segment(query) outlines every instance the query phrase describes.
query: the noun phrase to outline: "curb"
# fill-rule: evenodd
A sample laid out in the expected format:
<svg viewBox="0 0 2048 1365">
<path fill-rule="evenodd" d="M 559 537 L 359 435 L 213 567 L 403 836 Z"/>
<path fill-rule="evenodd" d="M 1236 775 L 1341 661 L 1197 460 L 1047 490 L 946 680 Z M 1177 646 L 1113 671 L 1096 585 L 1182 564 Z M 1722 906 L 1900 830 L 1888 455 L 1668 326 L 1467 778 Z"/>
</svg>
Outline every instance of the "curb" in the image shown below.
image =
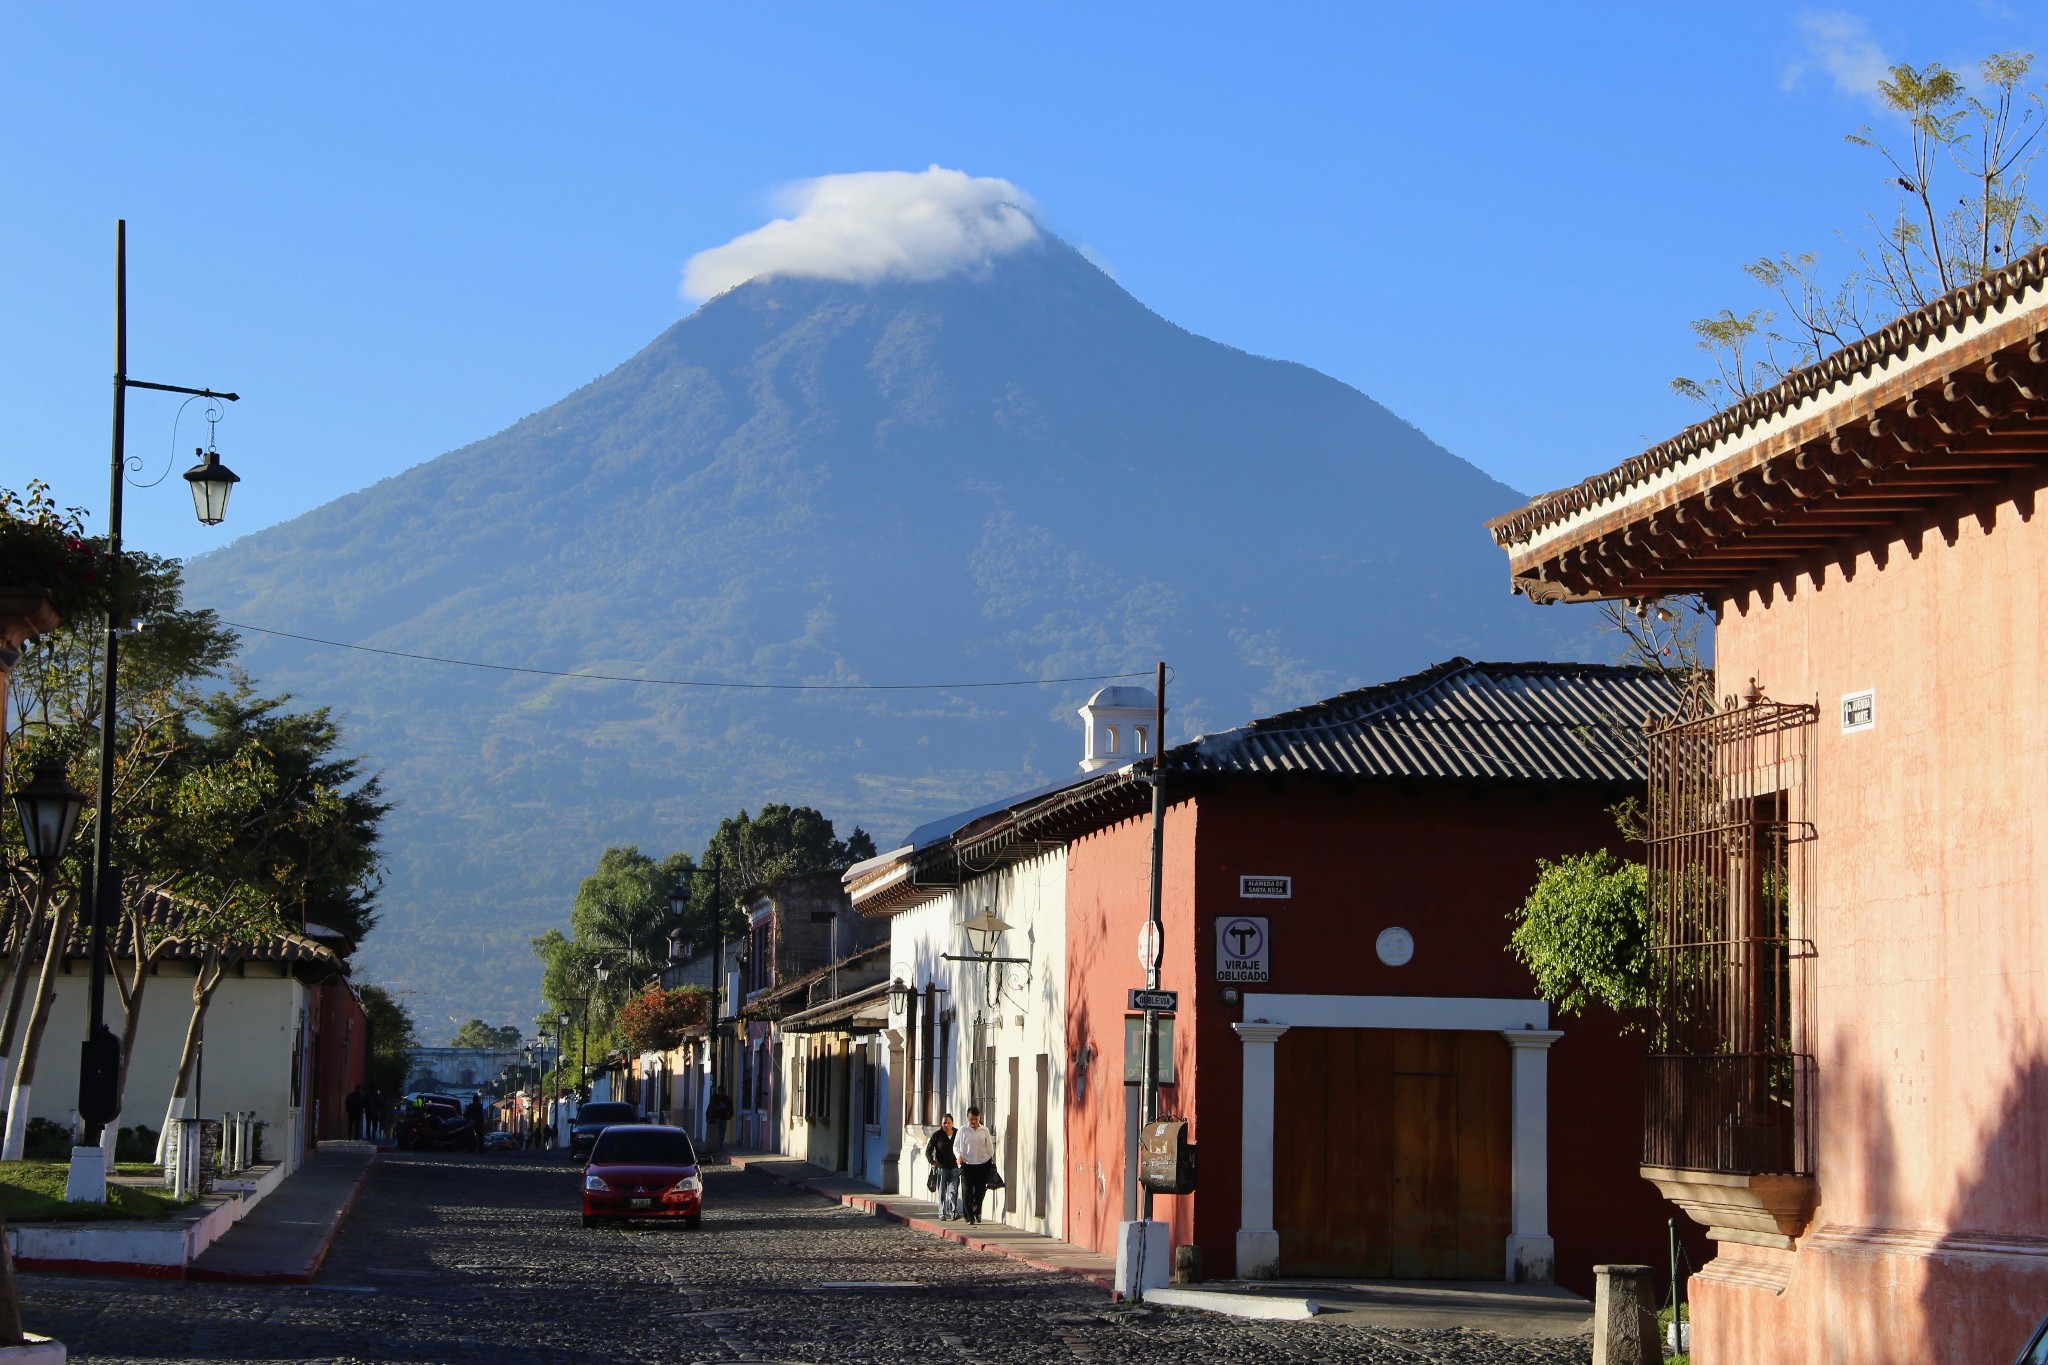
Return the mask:
<svg viewBox="0 0 2048 1365">
<path fill-rule="evenodd" d="M 303 1270 L 267 1272 L 243 1272 L 200 1268 L 196 1263 L 185 1267 L 184 1279 L 215 1283 L 268 1284 L 308 1284 L 315 1279 L 340 1230 L 350 1213 L 381 1154 L 381 1147 L 362 1168 L 351 1185 L 310 1264 Z"/>
<path fill-rule="evenodd" d="M 1114 1272 L 1072 1266 L 1025 1254 L 1011 1247 L 987 1241 L 921 1217 L 901 1212 L 890 1206 L 881 1196 L 838 1192 L 822 1188 L 808 1180 L 792 1178 L 748 1162 L 734 1164 L 737 1169 L 761 1175 L 773 1181 L 939 1238 L 952 1241 L 970 1249 L 994 1254 L 1045 1271 L 1065 1274 L 1086 1280 L 1106 1290 L 1113 1289 Z"/>
<path fill-rule="evenodd" d="M 1319 1304 L 1309 1299 L 1173 1287 L 1147 1289 L 1144 1294 L 1145 1303 L 1206 1311 L 1242 1318 L 1281 1321 L 1297 1321 L 1312 1318 L 1322 1311 Z"/>
<path fill-rule="evenodd" d="M 56 1274 L 168 1280 L 186 1279 L 186 1267 L 180 1265 L 54 1258 L 14 1257 L 14 1267 L 18 1272 L 32 1274 Z"/>
</svg>

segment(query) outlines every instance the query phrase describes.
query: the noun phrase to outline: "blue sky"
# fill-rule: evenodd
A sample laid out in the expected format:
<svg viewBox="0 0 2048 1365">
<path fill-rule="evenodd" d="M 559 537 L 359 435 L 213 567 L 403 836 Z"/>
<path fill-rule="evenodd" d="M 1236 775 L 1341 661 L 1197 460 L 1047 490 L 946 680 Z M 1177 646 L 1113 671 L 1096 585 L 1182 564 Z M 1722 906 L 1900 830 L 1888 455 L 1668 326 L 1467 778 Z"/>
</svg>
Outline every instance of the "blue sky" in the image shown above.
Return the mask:
<svg viewBox="0 0 2048 1365">
<path fill-rule="evenodd" d="M 240 389 L 219 446 L 244 479 L 228 527 L 198 528 L 181 487 L 131 492 L 127 526 L 132 545 L 182 555 L 278 521 L 499 429 L 613 367 L 690 309 L 677 286 L 687 258 L 763 223 L 779 186 L 826 173 L 945 166 L 1012 181 L 1149 306 L 1190 329 L 1256 352 L 1302 361 L 1359 387 L 1501 480 L 1537 492 L 1605 468 L 1702 414 L 1665 387 L 1696 364 L 1686 321 L 1724 306 L 1756 306 L 1738 264 L 1785 248 L 1843 253 L 1834 233 L 1887 206 L 1888 173 L 1842 135 L 1878 115 L 1863 80 L 1882 59 L 1971 65 L 1989 50 L 2042 47 L 2043 22 L 1997 6 L 1235 5 L 81 5 L 15 1 L 0 12 L 10 77 L 0 88 L 0 393 L 11 421 L 0 486 L 40 476 L 96 512 L 105 500 L 113 220 L 130 220 L 131 372 L 138 378 Z M 129 444 L 153 479 L 170 460 L 174 399 L 132 399 Z M 192 408 L 178 433 L 181 469 L 205 431 Z"/>
</svg>

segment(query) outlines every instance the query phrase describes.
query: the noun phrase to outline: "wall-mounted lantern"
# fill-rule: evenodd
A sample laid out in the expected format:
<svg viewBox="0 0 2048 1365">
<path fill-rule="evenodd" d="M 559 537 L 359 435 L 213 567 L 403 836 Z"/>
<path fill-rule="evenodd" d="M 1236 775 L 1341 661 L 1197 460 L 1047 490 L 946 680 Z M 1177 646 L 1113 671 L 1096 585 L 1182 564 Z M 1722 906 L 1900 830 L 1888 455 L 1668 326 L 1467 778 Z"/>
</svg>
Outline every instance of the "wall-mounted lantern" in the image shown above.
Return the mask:
<svg viewBox="0 0 2048 1365">
<path fill-rule="evenodd" d="M 1001 935 L 1013 927 L 995 915 L 991 909 L 984 909 L 981 913 L 967 920 L 962 926 L 967 938 L 970 953 L 976 957 L 985 960 L 993 959 L 1000 946 Z"/>
<path fill-rule="evenodd" d="M 978 964 L 988 969 L 986 991 L 991 998 L 1000 993 L 1001 986 L 997 971 L 998 965 L 1011 964 L 1026 966 L 1026 985 L 1029 981 L 1029 957 L 1000 956 L 1001 936 L 1013 927 L 1000 919 L 991 909 L 986 908 L 962 924 L 970 952 L 964 955 L 941 954 L 943 960 Z"/>
</svg>

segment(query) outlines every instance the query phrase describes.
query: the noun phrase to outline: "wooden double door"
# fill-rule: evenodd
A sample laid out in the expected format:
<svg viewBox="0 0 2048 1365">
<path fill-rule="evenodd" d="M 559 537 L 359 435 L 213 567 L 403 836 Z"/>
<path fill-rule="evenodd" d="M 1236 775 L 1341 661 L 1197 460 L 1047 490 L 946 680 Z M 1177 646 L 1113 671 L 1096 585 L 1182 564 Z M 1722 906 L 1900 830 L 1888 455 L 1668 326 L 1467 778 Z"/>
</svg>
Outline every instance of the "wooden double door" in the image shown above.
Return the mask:
<svg viewBox="0 0 2048 1365">
<path fill-rule="evenodd" d="M 1274 1188 L 1280 1274 L 1296 1276 L 1419 1279 L 1502 1279 L 1511 1213 L 1510 1051 L 1498 1032 L 1296 1028 L 1277 1043 Z"/>
</svg>

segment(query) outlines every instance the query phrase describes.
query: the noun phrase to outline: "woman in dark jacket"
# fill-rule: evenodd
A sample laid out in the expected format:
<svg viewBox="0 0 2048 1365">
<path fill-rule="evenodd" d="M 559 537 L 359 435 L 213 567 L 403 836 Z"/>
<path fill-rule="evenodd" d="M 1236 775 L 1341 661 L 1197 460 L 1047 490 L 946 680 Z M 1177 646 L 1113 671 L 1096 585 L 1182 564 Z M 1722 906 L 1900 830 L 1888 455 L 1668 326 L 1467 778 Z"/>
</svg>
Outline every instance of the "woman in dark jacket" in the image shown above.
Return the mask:
<svg viewBox="0 0 2048 1365">
<path fill-rule="evenodd" d="M 927 1160 L 937 1178 L 939 1217 L 943 1220 L 958 1219 L 961 1211 L 961 1174 L 954 1152 L 955 1125 L 951 1113 L 942 1115 L 939 1129 L 932 1134 L 926 1149 Z"/>
</svg>

